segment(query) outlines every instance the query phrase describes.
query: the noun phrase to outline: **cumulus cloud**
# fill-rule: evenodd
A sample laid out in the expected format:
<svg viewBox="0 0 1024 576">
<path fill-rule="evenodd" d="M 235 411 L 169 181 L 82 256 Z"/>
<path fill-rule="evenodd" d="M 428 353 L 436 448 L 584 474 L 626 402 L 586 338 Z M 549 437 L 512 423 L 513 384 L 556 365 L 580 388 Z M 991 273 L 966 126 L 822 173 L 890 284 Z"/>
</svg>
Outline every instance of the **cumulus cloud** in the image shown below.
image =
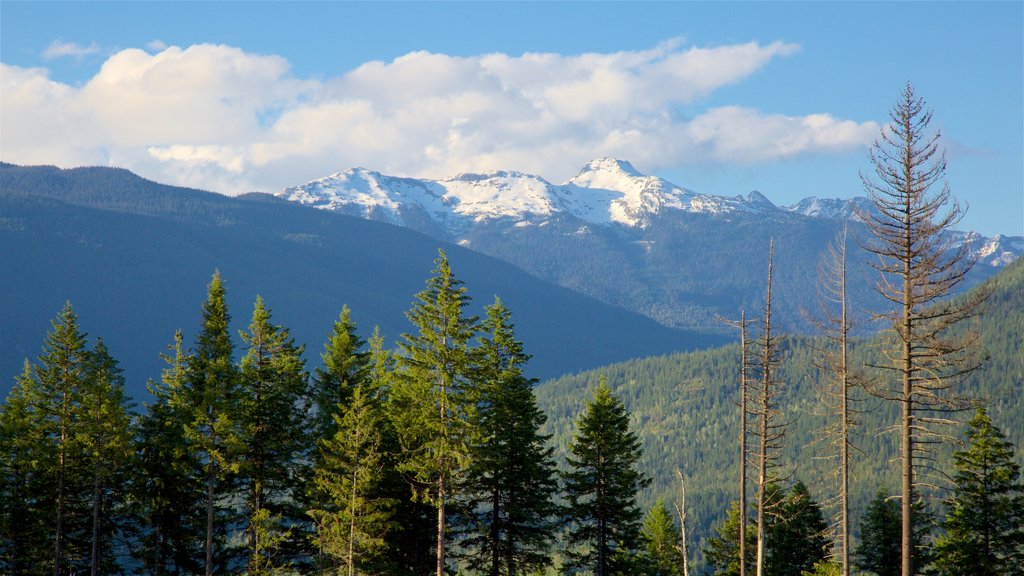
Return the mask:
<svg viewBox="0 0 1024 576">
<path fill-rule="evenodd" d="M 94 77 L 79 87 L 52 81 L 45 69 L 1 65 L 3 125 L 0 130 L 3 160 L 16 163 L 111 164 L 126 167 L 156 180 L 231 193 L 276 189 L 357 165 L 399 175 L 441 177 L 459 172 L 506 168 L 534 172 L 556 181 L 570 177 L 574 168 L 597 156 L 617 155 L 654 170 L 698 163 L 745 164 L 776 161 L 805 154 L 842 152 L 861 147 L 878 133 L 877 123 L 846 120 L 819 113 L 787 117 L 744 107 L 711 107 L 689 119 L 678 114 L 679 106 L 694 106 L 720 88 L 740 82 L 778 58 L 797 53 L 799 46 L 778 42 L 691 48 L 671 40 L 647 50 L 573 55 L 529 53 L 519 56 L 500 54 L 464 57 L 416 51 L 389 62 L 371 61 L 339 77 L 313 80 L 294 77 L 283 57 L 248 53 L 230 46 L 202 44 L 183 48 L 150 43 L 151 52 L 128 48 L 109 57 Z"/>
<path fill-rule="evenodd" d="M 58 40 L 54 40 L 42 53 L 43 58 L 47 60 L 51 60 L 64 57 L 70 57 L 79 60 L 89 55 L 100 52 L 100 47 L 94 42 L 87 46 L 83 46 L 73 43 L 69 43 Z"/>
</svg>

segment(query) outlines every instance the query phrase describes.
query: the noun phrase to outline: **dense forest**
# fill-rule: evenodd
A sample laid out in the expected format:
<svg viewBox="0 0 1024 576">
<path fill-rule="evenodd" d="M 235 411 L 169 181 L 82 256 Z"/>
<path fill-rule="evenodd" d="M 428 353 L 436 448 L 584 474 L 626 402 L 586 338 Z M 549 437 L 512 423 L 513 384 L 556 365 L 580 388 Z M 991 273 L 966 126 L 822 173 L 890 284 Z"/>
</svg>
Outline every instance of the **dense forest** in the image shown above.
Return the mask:
<svg viewBox="0 0 1024 576">
<path fill-rule="evenodd" d="M 942 182 L 945 166 L 928 126 L 930 114 L 908 84 L 871 156 L 875 176 L 864 180 L 877 211 L 860 215 L 875 238 L 860 247 L 877 256 L 878 293 L 892 305 L 872 316 L 890 328 L 870 338 L 855 338 L 856 304 L 847 300 L 846 235 L 838 234 L 821 271 L 818 336 L 787 336 L 773 317 L 774 242 L 767 243 L 765 298 L 757 310 L 728 322 L 741 333 L 739 345 L 674 356 L 633 361 L 537 385 L 510 309 L 497 296 L 480 317 L 469 314 L 470 293 L 440 249 L 432 273 L 406 313 L 410 328 L 390 350 L 379 330 L 360 332 L 348 307 L 341 308 L 316 362 L 260 296 L 254 300 L 247 329 L 231 334 L 226 280 L 215 270 L 199 309 L 195 338 L 168 333 L 162 378 L 148 383 L 149 397 L 133 406 L 116 356 L 69 302 L 58 312 L 35 360 L 27 359 L 0 411 L 0 571 L 11 574 L 457 574 L 727 575 L 814 576 L 859 574 L 1024 575 L 1024 491 L 1020 471 L 1024 261 L 1019 261 L 978 289 L 950 298 L 972 265 L 964 249 L 951 249 L 941 236 L 962 214 Z"/>
</svg>

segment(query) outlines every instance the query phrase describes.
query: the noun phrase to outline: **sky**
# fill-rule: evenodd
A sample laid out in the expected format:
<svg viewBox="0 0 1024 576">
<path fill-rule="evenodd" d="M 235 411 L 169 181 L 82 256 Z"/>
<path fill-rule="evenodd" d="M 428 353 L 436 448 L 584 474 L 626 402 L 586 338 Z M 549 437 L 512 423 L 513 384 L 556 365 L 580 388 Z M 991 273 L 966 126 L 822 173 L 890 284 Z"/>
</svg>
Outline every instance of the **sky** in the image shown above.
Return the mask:
<svg viewBox="0 0 1024 576">
<path fill-rule="evenodd" d="M 559 184 L 592 159 L 612 155 L 696 192 L 731 196 L 758 190 L 778 205 L 790 205 L 807 196 L 846 198 L 864 194 L 861 174 L 871 173 L 868 151 L 888 119 L 889 110 L 908 82 L 934 112 L 931 127 L 941 132 L 952 194 L 969 208 L 959 228 L 987 234 L 1024 235 L 1024 2 L 367 2 L 0 2 L 0 160 L 17 164 L 122 166 L 152 180 L 232 194 L 279 190 L 357 166 L 391 175 L 433 178 L 498 169 L 533 173 Z"/>
</svg>

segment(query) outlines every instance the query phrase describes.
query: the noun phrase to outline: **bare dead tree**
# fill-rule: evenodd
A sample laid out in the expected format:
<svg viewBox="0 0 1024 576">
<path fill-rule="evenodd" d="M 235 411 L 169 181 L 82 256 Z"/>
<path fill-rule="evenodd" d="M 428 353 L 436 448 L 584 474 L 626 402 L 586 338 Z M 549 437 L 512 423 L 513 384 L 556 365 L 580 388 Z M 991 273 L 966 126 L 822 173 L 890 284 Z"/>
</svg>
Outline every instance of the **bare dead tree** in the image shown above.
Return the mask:
<svg viewBox="0 0 1024 576">
<path fill-rule="evenodd" d="M 932 113 L 908 83 L 890 113 L 890 121 L 872 147 L 869 155 L 875 177 L 860 175 L 875 210 L 860 214 L 874 237 L 864 247 L 878 258 L 873 265 L 880 274 L 876 289 L 893 307 L 876 315 L 890 321 L 893 346 L 887 349 L 878 365 L 900 383 L 900 388 L 880 391 L 880 395 L 901 404 L 902 576 L 914 575 L 914 503 L 918 468 L 930 466 L 935 446 L 950 439 L 940 429 L 941 424 L 955 424 L 948 414 L 967 405 L 955 391 L 959 382 L 982 364 L 977 351 L 977 332 L 969 330 L 953 336 L 948 329 L 977 315 L 985 294 L 979 292 L 966 299 L 945 299 L 961 283 L 974 263 L 965 244 L 954 245 L 946 233 L 961 220 L 965 211 L 953 197 L 945 180 L 946 160 L 939 147 L 940 132 L 929 130 Z"/>
<path fill-rule="evenodd" d="M 680 530 L 681 534 L 680 549 L 682 561 L 682 576 L 688 576 L 688 555 L 687 546 L 686 523 L 685 486 L 685 480 L 682 471 L 677 468 L 676 473 L 680 483 L 680 503 L 675 507 L 680 521 Z"/>
<path fill-rule="evenodd" d="M 752 416 L 750 400 L 752 396 L 754 381 L 748 378 L 748 369 L 750 365 L 749 342 L 747 336 L 747 330 L 752 321 L 747 320 L 745 311 L 741 311 L 740 321 L 725 320 L 727 324 L 739 328 L 741 337 L 740 350 L 741 354 L 740 367 L 740 422 L 739 443 L 740 447 L 739 468 L 739 509 L 740 513 L 739 524 L 739 576 L 746 576 L 746 534 L 748 513 L 747 492 L 747 467 L 749 455 L 748 444 L 748 417 Z"/>
<path fill-rule="evenodd" d="M 849 336 L 854 324 L 850 314 L 847 297 L 847 228 L 845 224 L 829 248 L 819 270 L 820 313 L 811 320 L 824 338 L 822 345 L 816 347 L 816 359 L 812 364 L 826 375 L 824 382 L 819 382 L 818 389 L 828 409 L 829 423 L 821 440 L 828 442 L 830 449 L 826 459 L 836 462 L 837 493 L 832 503 L 838 508 L 833 521 L 833 529 L 840 544 L 837 553 L 841 576 L 850 576 L 849 464 L 851 450 L 857 450 L 850 436 L 856 423 L 856 416 L 859 412 L 854 406 L 853 390 L 863 385 L 863 380 L 849 362 Z"/>
<path fill-rule="evenodd" d="M 757 347 L 760 355 L 758 367 L 761 382 L 756 390 L 756 407 L 752 410 L 758 422 L 755 434 L 758 443 L 757 464 L 757 535 L 756 576 L 764 576 L 767 517 L 775 503 L 768 500 L 767 487 L 770 482 L 778 479 L 775 470 L 778 466 L 786 425 L 781 419 L 778 396 L 782 384 L 777 375 L 777 371 L 782 359 L 781 348 L 782 338 L 773 332 L 772 315 L 773 243 L 770 241 L 766 299 L 764 309 L 763 330 L 757 341 Z"/>
</svg>

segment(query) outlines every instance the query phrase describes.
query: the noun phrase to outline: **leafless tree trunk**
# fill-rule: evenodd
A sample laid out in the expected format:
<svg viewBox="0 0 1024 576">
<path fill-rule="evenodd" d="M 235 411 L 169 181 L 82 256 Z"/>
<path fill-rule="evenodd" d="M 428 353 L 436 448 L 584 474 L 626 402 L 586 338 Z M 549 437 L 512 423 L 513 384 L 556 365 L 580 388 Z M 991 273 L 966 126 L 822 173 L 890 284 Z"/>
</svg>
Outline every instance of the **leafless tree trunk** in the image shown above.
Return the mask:
<svg viewBox="0 0 1024 576">
<path fill-rule="evenodd" d="M 913 534 L 915 527 L 913 512 L 920 456 L 945 439 L 934 425 L 953 422 L 945 414 L 965 406 L 953 389 L 962 378 L 979 367 L 975 331 L 958 337 L 949 336 L 947 329 L 976 315 L 985 296 L 984 292 L 966 300 L 943 300 L 963 279 L 973 264 L 966 245 L 954 246 L 946 232 L 959 222 L 964 213 L 944 181 L 946 161 L 938 146 L 940 134 L 927 129 L 933 115 L 908 83 L 890 114 L 891 121 L 871 148 L 870 157 L 875 177 L 861 176 L 872 201 L 874 211 L 861 214 L 875 238 L 865 248 L 879 257 L 874 267 L 882 274 L 876 290 L 893 305 L 894 309 L 877 315 L 890 320 L 897 344 L 878 366 L 899 376 L 899 389 L 876 392 L 901 404 L 902 550 L 902 576 L 914 576 Z"/>
<path fill-rule="evenodd" d="M 773 333 L 772 314 L 773 241 L 769 247 L 769 259 L 763 331 L 758 342 L 760 357 L 760 372 L 761 380 L 758 392 L 757 407 L 754 412 L 758 419 L 758 427 L 755 433 L 758 439 L 757 476 L 757 537 L 756 570 L 757 576 L 764 576 L 765 543 L 768 512 L 773 503 L 767 501 L 766 489 L 770 481 L 774 479 L 773 469 L 777 467 L 779 452 L 784 435 L 785 424 L 778 420 L 781 414 L 779 409 L 777 396 L 781 382 L 777 380 L 776 369 L 782 360 L 780 350 L 781 338 Z"/>
<path fill-rule="evenodd" d="M 676 472 L 680 482 L 680 503 L 676 508 L 678 516 L 680 520 L 680 529 L 681 535 L 680 544 L 680 548 L 682 560 L 682 576 L 688 576 L 688 555 L 687 546 L 686 523 L 685 486 L 685 480 L 681 470 L 677 469 Z"/>
</svg>

